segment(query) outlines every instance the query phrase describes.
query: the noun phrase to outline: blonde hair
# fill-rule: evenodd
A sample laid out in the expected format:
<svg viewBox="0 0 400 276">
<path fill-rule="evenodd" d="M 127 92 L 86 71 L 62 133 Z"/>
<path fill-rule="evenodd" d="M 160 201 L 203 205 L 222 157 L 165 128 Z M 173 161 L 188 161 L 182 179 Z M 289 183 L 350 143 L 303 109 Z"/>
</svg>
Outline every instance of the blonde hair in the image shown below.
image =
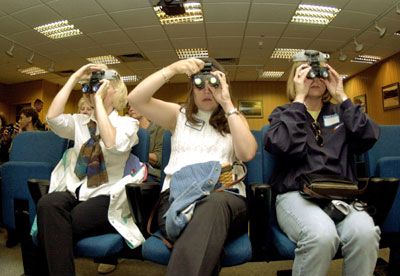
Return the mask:
<svg viewBox="0 0 400 276">
<path fill-rule="evenodd" d="M 113 107 L 117 110 L 123 110 L 126 106 L 128 102 L 127 99 L 128 92 L 125 84 L 121 78 L 117 71 L 112 69 L 112 71 L 116 72 L 117 74 L 117 79 L 110 80 L 110 84 L 112 85 L 116 92 L 113 97 L 112 102 Z"/>
<path fill-rule="evenodd" d="M 83 105 L 86 104 L 91 107 L 94 108 L 88 97 L 85 95 L 83 95 L 78 102 L 78 113 L 80 113 L 80 111 Z"/>
<path fill-rule="evenodd" d="M 292 66 L 288 77 L 287 86 L 286 93 L 287 91 L 287 96 L 291 103 L 295 99 L 296 93 L 294 81 L 294 77 L 296 72 L 296 69 L 301 65 L 305 63 L 304 61 L 297 61 L 299 62 L 294 62 Z M 323 95 L 322 96 L 322 101 L 324 102 L 328 102 L 330 101 L 332 96 L 331 95 L 327 89 L 326 89 Z M 325 64 L 321 62 L 321 65 Z"/>
</svg>

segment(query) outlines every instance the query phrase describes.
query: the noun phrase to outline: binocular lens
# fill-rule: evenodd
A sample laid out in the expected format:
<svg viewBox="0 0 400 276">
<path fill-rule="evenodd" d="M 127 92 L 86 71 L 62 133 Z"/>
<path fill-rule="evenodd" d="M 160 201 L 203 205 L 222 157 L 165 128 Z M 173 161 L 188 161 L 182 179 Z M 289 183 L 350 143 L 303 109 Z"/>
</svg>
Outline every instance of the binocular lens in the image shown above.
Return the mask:
<svg viewBox="0 0 400 276">
<path fill-rule="evenodd" d="M 89 84 L 83 84 L 82 87 L 82 92 L 85 93 L 89 92 L 90 91 L 90 87 Z"/>
<path fill-rule="evenodd" d="M 210 84 L 214 86 L 215 85 L 219 82 L 218 81 L 216 77 L 213 76 L 209 78 L 209 80 Z"/>
<path fill-rule="evenodd" d="M 93 92 L 97 92 L 101 84 L 100 83 L 96 83 L 98 84 L 95 84 L 92 86 L 92 90 Z"/>
</svg>

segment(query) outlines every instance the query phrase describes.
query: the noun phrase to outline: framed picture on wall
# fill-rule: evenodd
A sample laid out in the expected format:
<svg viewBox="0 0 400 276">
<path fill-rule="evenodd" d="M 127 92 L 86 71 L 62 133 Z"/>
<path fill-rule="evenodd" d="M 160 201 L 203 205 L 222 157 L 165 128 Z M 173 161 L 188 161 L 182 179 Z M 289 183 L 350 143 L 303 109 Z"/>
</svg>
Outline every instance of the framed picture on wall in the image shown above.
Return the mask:
<svg viewBox="0 0 400 276">
<path fill-rule="evenodd" d="M 238 105 L 238 109 L 245 117 L 252 118 L 263 118 L 263 102 L 260 100 L 251 101 L 245 100 L 239 100 Z"/>
<path fill-rule="evenodd" d="M 362 111 L 366 113 L 367 113 L 367 103 L 366 94 L 362 94 L 364 95 L 355 96 L 353 99 L 353 103 L 356 104 L 360 105 Z"/>
<path fill-rule="evenodd" d="M 388 110 L 400 107 L 400 100 L 399 83 L 395 83 L 382 87 L 382 96 L 383 110 Z"/>
</svg>

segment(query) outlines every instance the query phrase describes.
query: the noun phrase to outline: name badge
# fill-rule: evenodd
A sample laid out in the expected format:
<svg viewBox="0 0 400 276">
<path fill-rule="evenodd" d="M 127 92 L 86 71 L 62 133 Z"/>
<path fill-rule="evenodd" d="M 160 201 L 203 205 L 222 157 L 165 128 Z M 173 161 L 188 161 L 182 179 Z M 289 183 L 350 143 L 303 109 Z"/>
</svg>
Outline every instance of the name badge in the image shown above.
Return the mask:
<svg viewBox="0 0 400 276">
<path fill-rule="evenodd" d="M 324 125 L 325 127 L 329 127 L 333 125 L 338 124 L 340 121 L 339 115 L 336 113 L 332 115 L 324 115 L 323 118 Z"/>
<path fill-rule="evenodd" d="M 185 126 L 189 127 L 196 130 L 201 131 L 203 128 L 205 124 L 205 121 L 201 120 L 198 124 L 193 124 L 187 121 L 185 122 Z"/>
</svg>

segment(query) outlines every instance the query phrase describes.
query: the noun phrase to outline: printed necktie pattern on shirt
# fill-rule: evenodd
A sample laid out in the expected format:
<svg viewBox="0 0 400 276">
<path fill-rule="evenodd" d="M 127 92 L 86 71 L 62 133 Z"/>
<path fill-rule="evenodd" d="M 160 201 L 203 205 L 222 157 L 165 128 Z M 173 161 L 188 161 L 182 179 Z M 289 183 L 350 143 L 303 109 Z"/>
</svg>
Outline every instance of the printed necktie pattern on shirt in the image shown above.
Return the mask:
<svg viewBox="0 0 400 276">
<path fill-rule="evenodd" d="M 88 125 L 90 136 L 88 141 L 83 144 L 81 148 L 78 156 L 76 165 L 74 170 L 77 177 L 81 180 L 87 175 L 87 188 L 94 188 L 108 182 L 108 176 L 106 168 L 103 153 L 100 144 L 100 135 L 96 135 L 96 123 L 91 119 Z"/>
</svg>

